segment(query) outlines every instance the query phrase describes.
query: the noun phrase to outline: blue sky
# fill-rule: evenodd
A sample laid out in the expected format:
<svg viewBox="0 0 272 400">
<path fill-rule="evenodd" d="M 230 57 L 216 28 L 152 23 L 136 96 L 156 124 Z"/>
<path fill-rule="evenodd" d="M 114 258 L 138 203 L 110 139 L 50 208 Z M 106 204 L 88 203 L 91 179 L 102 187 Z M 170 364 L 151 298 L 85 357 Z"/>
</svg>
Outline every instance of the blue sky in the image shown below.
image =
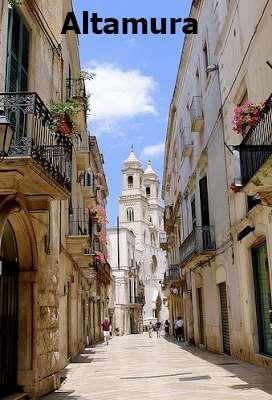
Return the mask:
<svg viewBox="0 0 272 400">
<path fill-rule="evenodd" d="M 163 164 L 163 146 L 166 132 L 168 112 L 172 96 L 184 36 L 180 28 L 180 33 L 173 35 L 98 35 L 92 34 L 79 36 L 81 63 L 83 69 L 87 69 L 96 73 L 94 81 L 88 82 L 88 89 L 91 94 L 91 108 L 89 126 L 91 133 L 97 136 L 101 151 L 104 155 L 106 173 L 110 194 L 108 201 L 108 211 L 110 226 L 115 226 L 118 212 L 118 199 L 121 189 L 121 170 L 123 161 L 127 158 L 131 145 L 134 144 L 135 153 L 145 166 L 148 160 L 151 159 L 153 167 L 161 177 Z M 74 7 L 79 22 L 82 11 L 96 12 L 103 18 L 109 17 L 121 19 L 122 17 L 147 18 L 154 17 L 158 18 L 167 17 L 184 18 L 188 17 L 191 0 L 132 0 L 74 0 Z"/>
</svg>

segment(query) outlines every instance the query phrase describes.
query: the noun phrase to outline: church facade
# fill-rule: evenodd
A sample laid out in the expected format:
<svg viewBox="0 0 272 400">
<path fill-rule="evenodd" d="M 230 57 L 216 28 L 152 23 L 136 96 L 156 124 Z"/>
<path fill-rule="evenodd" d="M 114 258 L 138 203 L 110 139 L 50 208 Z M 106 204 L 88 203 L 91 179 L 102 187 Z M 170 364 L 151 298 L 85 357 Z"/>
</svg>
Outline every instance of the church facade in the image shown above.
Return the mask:
<svg viewBox="0 0 272 400">
<path fill-rule="evenodd" d="M 160 235 L 164 233 L 164 210 L 160 203 L 160 185 L 159 178 L 149 162 L 145 171 L 141 163 L 136 157 L 132 149 L 129 156 L 124 162 L 122 170 L 122 191 L 119 201 L 119 210 L 120 226 L 127 228 L 134 233 L 135 237 L 136 260 L 139 267 L 139 275 L 144 285 L 145 297 L 145 303 L 143 311 L 143 322 L 145 324 L 158 318 L 162 320 L 168 319 L 168 311 L 162 293 L 161 285 L 167 265 L 165 252 L 160 249 Z"/>
</svg>

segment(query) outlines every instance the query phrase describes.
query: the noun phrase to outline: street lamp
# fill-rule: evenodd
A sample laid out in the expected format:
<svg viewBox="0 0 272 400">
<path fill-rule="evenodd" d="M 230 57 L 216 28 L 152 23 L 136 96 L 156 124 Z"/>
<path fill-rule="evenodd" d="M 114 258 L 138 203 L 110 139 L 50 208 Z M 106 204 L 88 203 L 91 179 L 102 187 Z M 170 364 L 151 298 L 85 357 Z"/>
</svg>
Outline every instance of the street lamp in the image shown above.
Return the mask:
<svg viewBox="0 0 272 400">
<path fill-rule="evenodd" d="M 0 110 L 0 161 L 4 161 L 3 160 L 8 154 L 13 137 L 14 131 L 11 124 L 8 120 L 5 115 L 4 110 Z"/>
</svg>

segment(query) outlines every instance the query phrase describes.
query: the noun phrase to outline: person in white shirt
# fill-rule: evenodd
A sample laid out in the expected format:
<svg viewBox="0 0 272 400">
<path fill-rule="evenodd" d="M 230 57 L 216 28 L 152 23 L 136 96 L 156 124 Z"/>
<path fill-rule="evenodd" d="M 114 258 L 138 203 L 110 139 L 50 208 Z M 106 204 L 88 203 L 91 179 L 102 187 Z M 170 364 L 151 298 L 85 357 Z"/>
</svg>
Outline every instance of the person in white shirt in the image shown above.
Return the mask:
<svg viewBox="0 0 272 400">
<path fill-rule="evenodd" d="M 177 321 L 175 323 L 175 331 L 177 340 L 180 341 L 184 338 L 184 323 L 182 318 L 180 317 L 178 317 Z"/>
</svg>

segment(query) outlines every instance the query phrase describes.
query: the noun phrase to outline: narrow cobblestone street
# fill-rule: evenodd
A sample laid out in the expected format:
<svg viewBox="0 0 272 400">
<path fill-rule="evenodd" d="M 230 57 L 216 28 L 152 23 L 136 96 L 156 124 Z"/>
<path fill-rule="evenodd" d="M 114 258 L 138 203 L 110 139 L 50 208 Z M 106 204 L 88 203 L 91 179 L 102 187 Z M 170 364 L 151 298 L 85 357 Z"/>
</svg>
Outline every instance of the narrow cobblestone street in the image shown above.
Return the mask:
<svg viewBox="0 0 272 400">
<path fill-rule="evenodd" d="M 272 399 L 272 387 L 271 370 L 261 368 L 235 360 L 225 355 L 219 355 L 199 350 L 193 347 L 188 347 L 184 344 L 179 345 L 171 340 L 167 340 L 163 337 L 157 339 L 154 334 L 151 340 L 146 334 L 117 337 L 111 340 L 109 346 L 102 344 L 84 350 L 63 372 L 64 381 L 60 390 L 45 397 L 44 400 L 84 399 L 97 400 L 123 400 L 158 399 L 171 400 L 218 399 L 222 400 L 231 399 Z"/>
</svg>

